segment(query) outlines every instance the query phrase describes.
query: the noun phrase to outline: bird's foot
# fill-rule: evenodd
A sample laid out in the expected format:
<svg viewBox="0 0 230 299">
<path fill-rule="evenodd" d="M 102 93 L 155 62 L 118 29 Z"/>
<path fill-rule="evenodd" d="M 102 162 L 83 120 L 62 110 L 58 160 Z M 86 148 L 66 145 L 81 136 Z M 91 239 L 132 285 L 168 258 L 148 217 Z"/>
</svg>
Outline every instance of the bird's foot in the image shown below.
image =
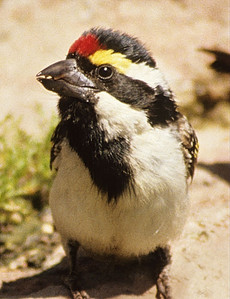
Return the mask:
<svg viewBox="0 0 230 299">
<path fill-rule="evenodd" d="M 158 278 L 156 284 L 157 293 L 156 296 L 157 299 L 172 299 L 171 293 L 171 289 L 169 283 L 168 267 L 166 266 L 161 273 Z"/>
<path fill-rule="evenodd" d="M 154 268 L 154 275 L 156 286 L 156 298 L 159 299 L 172 299 L 171 292 L 169 275 L 170 271 L 171 261 L 170 248 L 171 247 L 168 246 L 164 247 L 160 247 L 155 250 L 151 255 L 153 260 Z"/>
<path fill-rule="evenodd" d="M 73 299 L 90 299 L 90 297 L 87 293 L 81 286 L 80 280 L 78 276 L 78 275 L 71 274 L 66 277 L 65 276 L 64 282 L 65 286 L 70 290 Z"/>
</svg>

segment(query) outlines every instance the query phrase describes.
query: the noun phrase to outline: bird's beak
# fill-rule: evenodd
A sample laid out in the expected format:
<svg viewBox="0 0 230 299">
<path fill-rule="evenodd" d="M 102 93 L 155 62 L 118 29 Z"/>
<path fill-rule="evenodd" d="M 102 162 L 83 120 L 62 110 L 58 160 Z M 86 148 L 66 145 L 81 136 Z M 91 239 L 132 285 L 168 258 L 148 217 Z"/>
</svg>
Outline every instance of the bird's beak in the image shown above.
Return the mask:
<svg viewBox="0 0 230 299">
<path fill-rule="evenodd" d="M 94 83 L 81 72 L 78 67 L 75 59 L 67 59 L 55 63 L 51 65 L 44 69 L 36 75 L 36 79 L 47 89 L 57 93 L 61 96 L 65 96 L 85 98 L 88 92 L 95 88 Z"/>
</svg>

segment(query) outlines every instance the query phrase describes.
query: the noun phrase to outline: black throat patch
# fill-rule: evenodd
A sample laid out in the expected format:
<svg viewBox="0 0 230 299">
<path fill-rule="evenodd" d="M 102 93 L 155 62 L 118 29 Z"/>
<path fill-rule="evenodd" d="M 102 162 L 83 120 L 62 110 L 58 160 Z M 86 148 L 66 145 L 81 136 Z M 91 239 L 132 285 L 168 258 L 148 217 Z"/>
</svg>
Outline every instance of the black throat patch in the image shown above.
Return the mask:
<svg viewBox="0 0 230 299">
<path fill-rule="evenodd" d="M 123 193 L 132 186 L 132 172 L 125 158 L 128 154 L 130 146 L 128 141 L 124 138 L 119 137 L 108 141 L 106 140 L 104 132 L 98 127 L 97 117 L 92 104 L 69 98 L 61 98 L 59 102 L 59 108 L 62 120 L 60 122 L 54 133 L 53 138 L 54 145 L 60 142 L 60 138 L 67 138 L 70 146 L 79 156 L 89 171 L 92 179 L 94 183 L 100 191 L 108 196 L 108 202 L 116 202 Z"/>
</svg>

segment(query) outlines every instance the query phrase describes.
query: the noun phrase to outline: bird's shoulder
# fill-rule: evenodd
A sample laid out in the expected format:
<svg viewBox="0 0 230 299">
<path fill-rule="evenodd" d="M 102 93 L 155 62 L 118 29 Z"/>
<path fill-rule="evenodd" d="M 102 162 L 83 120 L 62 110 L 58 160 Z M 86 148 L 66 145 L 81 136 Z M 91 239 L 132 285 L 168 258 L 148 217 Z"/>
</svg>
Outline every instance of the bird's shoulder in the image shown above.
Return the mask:
<svg viewBox="0 0 230 299">
<path fill-rule="evenodd" d="M 187 179 L 191 178 L 192 180 L 194 173 L 194 169 L 197 161 L 197 157 L 199 148 L 198 140 L 195 131 L 185 116 L 179 113 L 179 116 L 176 123 L 180 141 L 181 142 L 183 154 L 186 166 L 187 172 Z"/>
</svg>

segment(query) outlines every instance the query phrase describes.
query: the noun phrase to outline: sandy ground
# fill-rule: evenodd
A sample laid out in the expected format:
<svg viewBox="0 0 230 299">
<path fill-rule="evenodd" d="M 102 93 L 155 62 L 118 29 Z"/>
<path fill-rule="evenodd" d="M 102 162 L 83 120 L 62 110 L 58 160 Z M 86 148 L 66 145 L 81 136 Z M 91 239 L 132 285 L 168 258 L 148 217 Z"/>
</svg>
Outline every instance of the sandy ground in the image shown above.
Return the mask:
<svg viewBox="0 0 230 299">
<path fill-rule="evenodd" d="M 215 47 L 227 49 L 228 45 L 227 1 L 210 0 L 207 5 L 200 1 L 94 1 L 36 1 L 30 0 L 12 1 L 0 1 L 0 26 L 0 53 L 1 77 L 0 93 L 1 119 L 9 112 L 16 116 L 23 116 L 23 125 L 30 133 L 39 135 L 39 123 L 41 115 L 36 113 L 38 103 L 43 109 L 42 117 L 48 120 L 55 111 L 56 96 L 46 92 L 34 79 L 36 73 L 49 64 L 64 58 L 70 44 L 85 30 L 93 26 L 103 26 L 122 30 L 139 37 L 150 49 L 178 97 L 182 107 L 194 102 L 194 84 L 197 80 L 212 81 L 212 91 L 217 94 L 223 89 L 213 90 L 213 86 L 219 86 L 220 79 L 212 74 L 206 67 L 211 59 L 196 50 L 201 47 Z M 190 215 L 181 238 L 172 244 L 172 253 L 171 282 L 174 298 L 187 299 L 218 298 L 229 299 L 229 176 L 230 172 L 229 161 L 229 130 L 220 123 L 230 115 L 224 107 L 213 122 L 206 122 L 194 119 L 194 125 L 198 135 L 200 146 L 199 163 L 190 190 L 191 206 Z M 0 298 L 69 298 L 68 291 L 61 285 L 61 278 L 65 268 L 65 261 L 46 272 L 28 269 L 24 271 L 0 269 L 0 280 L 4 285 Z M 135 273 L 135 284 L 130 285 L 114 282 L 97 285 L 90 291 L 92 296 L 96 298 L 154 298 L 155 288 L 148 273 Z M 58 263 L 63 256 L 63 249 L 59 248 L 50 258 L 53 264 Z"/>
</svg>

